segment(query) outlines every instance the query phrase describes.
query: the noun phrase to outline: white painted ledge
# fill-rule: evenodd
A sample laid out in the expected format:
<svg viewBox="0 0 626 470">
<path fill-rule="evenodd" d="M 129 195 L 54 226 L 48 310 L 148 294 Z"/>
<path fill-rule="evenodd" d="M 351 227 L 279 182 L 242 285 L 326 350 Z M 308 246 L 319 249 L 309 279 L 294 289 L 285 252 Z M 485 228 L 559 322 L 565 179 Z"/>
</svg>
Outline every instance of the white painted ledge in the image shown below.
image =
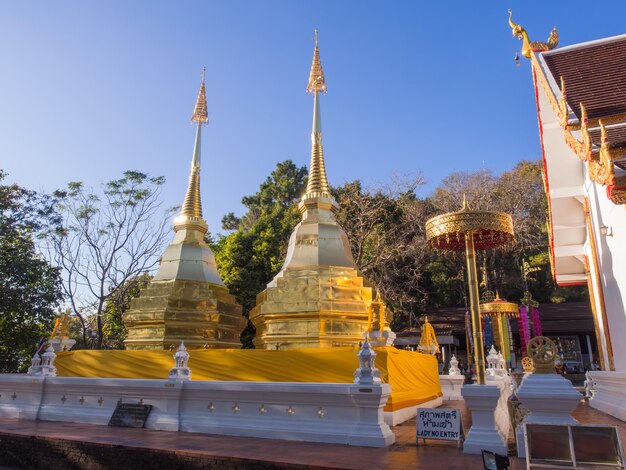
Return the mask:
<svg viewBox="0 0 626 470">
<path fill-rule="evenodd" d="M 148 429 L 319 442 L 324 442 L 373 447 L 385 447 L 395 443 L 395 436 L 385 421 L 383 409 L 391 390 L 388 384 L 366 386 L 354 384 L 229 382 L 128 379 L 80 378 L 60 377 L 35 378 L 23 375 L 1 374 L 0 379 L 0 416 L 23 419 L 107 425 L 118 401 L 153 405 L 146 425 Z"/>
</svg>

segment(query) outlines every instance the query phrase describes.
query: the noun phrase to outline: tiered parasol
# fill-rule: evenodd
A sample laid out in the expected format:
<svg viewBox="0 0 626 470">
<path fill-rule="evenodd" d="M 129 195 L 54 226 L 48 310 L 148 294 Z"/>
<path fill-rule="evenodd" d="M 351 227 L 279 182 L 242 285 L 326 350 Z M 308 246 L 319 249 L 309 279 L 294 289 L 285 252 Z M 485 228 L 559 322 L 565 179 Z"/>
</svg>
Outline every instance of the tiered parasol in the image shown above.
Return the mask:
<svg viewBox="0 0 626 470">
<path fill-rule="evenodd" d="M 480 304 L 479 310 L 482 317 L 490 316 L 496 324 L 498 335 L 499 350 L 508 362 L 511 356 L 510 351 L 511 347 L 509 339 L 509 328 L 508 317 L 516 318 L 519 312 L 519 307 L 516 303 L 509 302 L 496 296 L 492 301 Z"/>
<path fill-rule="evenodd" d="M 509 214 L 489 211 L 474 211 L 469 209 L 464 196 L 463 206 L 461 210 L 457 212 L 446 213 L 432 218 L 426 222 L 426 235 L 430 245 L 436 249 L 447 251 L 461 251 L 465 250 L 467 263 L 472 325 L 472 334 L 474 341 L 474 356 L 476 367 L 477 384 L 485 384 L 485 360 L 479 309 L 479 293 L 476 268 L 476 259 L 475 250 L 481 250 L 509 245 L 514 242 L 514 235 L 512 219 Z"/>
</svg>

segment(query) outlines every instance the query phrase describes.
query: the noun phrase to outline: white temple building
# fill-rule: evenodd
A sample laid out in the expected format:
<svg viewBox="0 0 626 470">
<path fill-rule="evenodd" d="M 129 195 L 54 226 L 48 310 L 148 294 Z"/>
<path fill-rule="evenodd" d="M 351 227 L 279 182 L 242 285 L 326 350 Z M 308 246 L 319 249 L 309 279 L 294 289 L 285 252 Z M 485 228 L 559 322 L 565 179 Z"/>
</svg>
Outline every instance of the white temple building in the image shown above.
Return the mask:
<svg viewBox="0 0 626 470">
<path fill-rule="evenodd" d="M 553 273 L 558 286 L 588 285 L 599 351 L 597 359 L 602 371 L 591 372 L 596 391 L 590 403 L 596 408 L 626 421 L 626 102 L 626 35 L 603 39 L 550 50 L 557 44 L 529 42 L 527 32 L 511 21 L 514 34 L 525 42 L 521 54 L 530 58 L 535 89 L 546 193 L 549 201 L 549 232 Z"/>
</svg>

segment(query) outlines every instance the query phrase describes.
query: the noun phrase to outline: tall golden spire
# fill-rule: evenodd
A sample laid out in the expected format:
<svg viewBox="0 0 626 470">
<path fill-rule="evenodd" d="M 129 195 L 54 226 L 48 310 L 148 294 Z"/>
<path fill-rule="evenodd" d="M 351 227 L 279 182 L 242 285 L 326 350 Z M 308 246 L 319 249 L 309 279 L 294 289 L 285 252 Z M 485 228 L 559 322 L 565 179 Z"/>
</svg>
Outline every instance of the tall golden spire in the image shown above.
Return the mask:
<svg viewBox="0 0 626 470">
<path fill-rule="evenodd" d="M 187 190 L 181 210 L 180 216 L 176 218 L 174 226 L 175 230 L 185 227 L 191 223 L 202 231 L 207 232 L 206 224 L 202 218 L 202 210 L 200 190 L 201 137 L 201 126 L 208 124 L 208 116 L 205 87 L 205 72 L 206 68 L 203 68 L 201 84 L 191 121 L 197 123 L 197 128 L 189 180 Z"/>
<path fill-rule="evenodd" d="M 307 87 L 306 91 L 314 95 L 314 106 L 312 132 L 311 136 L 312 144 L 311 158 L 309 170 L 309 175 L 306 193 L 303 199 L 308 199 L 320 197 L 332 199 L 329 189 L 324 162 L 320 106 L 319 93 L 326 93 L 327 89 L 325 81 L 319 53 L 318 42 L 318 33 L 316 28 L 315 33 L 315 45 L 312 63 Z"/>
</svg>

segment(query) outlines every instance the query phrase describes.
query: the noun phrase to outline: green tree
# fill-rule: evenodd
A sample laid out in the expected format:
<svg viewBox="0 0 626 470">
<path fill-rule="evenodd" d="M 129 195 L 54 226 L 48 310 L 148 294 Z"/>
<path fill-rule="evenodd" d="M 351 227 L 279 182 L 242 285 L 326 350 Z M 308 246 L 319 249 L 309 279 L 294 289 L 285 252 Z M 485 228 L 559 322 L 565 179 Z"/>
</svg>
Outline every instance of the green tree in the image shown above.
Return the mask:
<svg viewBox="0 0 626 470">
<path fill-rule="evenodd" d="M 429 203 L 416 197 L 415 191 L 425 182 L 420 174 L 413 177 L 402 179 L 394 179 L 391 184 L 374 187 L 366 190 L 358 180 L 346 184 L 333 190 L 340 207 L 337 216 L 338 222 L 347 233 L 356 264 L 368 281 L 380 291 L 390 310 L 395 312 L 393 327 L 397 327 L 404 316 L 402 312 L 410 312 L 426 295 L 423 284 L 422 265 L 428 252 L 425 245 L 424 228 L 423 220 L 429 212 Z"/>
<path fill-rule="evenodd" d="M 256 296 L 280 269 L 284 259 L 289 236 L 300 219 L 297 204 L 305 189 L 307 172 L 305 167 L 297 167 L 292 161 L 288 160 L 277 164 L 276 168 L 260 186 L 259 191 L 241 200 L 247 211 L 240 219 L 231 213 L 223 218 L 223 230 L 237 229 L 233 233 L 221 237 L 212 245 L 220 275 L 228 288 L 242 306 L 245 317 L 255 305 Z M 255 329 L 249 322 L 241 337 L 244 348 L 251 348 Z"/>
<path fill-rule="evenodd" d="M 549 243 L 546 223 L 548 214 L 547 200 L 543 183 L 541 162 L 522 161 L 496 178 L 489 170 L 482 170 L 472 173 L 453 172 L 441 182 L 431 197 L 433 206 L 441 213 L 460 209 L 464 193 L 471 209 L 500 211 L 510 214 L 513 220 L 515 235 L 515 245 L 506 249 L 491 250 L 478 253 L 478 265 L 486 268 L 486 273 L 479 273 L 484 288 L 488 286 L 492 290 L 498 289 L 503 296 L 514 301 L 522 297 L 524 290 L 528 287 L 537 301 L 544 303 L 553 301 L 580 300 L 585 298 L 586 289 L 577 287 L 563 288 L 556 286 L 552 278 L 549 260 Z M 465 263 L 462 254 L 455 256 L 438 254 L 425 268 L 430 274 L 430 298 L 428 303 L 433 306 L 443 306 L 462 305 L 465 301 L 465 291 L 457 290 L 458 283 L 449 281 L 462 277 Z M 526 285 L 521 269 L 524 262 L 539 270 L 529 275 Z"/>
<path fill-rule="evenodd" d="M 15 185 L 0 185 L 0 372 L 9 372 L 24 371 L 34 353 L 40 338 L 50 336 L 55 316 L 54 309 L 61 299 L 59 270 L 53 267 L 38 255 L 33 238 L 41 226 L 42 217 L 49 217 L 51 213 L 47 201 L 33 192 Z M 0 183 L 7 174 L 0 170 Z"/>
<path fill-rule="evenodd" d="M 144 272 L 127 280 L 115 290 L 113 294 L 106 299 L 105 305 L 103 310 L 104 324 L 104 337 L 103 346 L 112 349 L 124 349 L 124 342 L 127 332 L 122 320 L 122 315 L 130 309 L 131 299 L 139 297 L 141 289 L 147 286 L 153 276 L 148 273 Z"/>
<path fill-rule="evenodd" d="M 165 181 L 164 177 L 153 177 L 137 171 L 125 171 L 122 178 L 105 183 L 100 194 L 85 188 L 81 182 L 70 182 L 66 189 L 56 191 L 53 196 L 59 219 L 50 224 L 46 237 L 48 255 L 51 262 L 61 268 L 63 281 L 62 288 L 73 312 L 80 320 L 82 327 L 82 343 L 98 349 L 103 346 L 106 318 L 103 314 L 108 299 L 115 298 L 126 282 L 156 266 L 169 236 L 169 217 L 171 210 L 162 210 L 161 189 Z M 95 342 L 86 340 L 95 330 Z"/>
</svg>

